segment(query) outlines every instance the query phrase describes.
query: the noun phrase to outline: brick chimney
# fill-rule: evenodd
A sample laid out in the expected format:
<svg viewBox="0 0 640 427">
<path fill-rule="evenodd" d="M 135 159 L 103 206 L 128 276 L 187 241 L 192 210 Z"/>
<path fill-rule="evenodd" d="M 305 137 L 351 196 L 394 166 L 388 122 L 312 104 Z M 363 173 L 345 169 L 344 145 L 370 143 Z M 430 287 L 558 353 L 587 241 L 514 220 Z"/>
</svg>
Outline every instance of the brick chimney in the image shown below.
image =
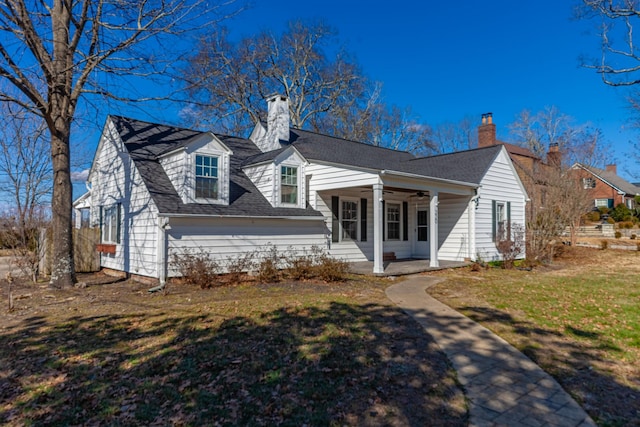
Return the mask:
<svg viewBox="0 0 640 427">
<path fill-rule="evenodd" d="M 610 164 L 605 166 L 605 170 L 608 172 L 610 172 L 617 175 L 617 165 L 615 164 Z"/>
<path fill-rule="evenodd" d="M 559 168 L 562 163 L 562 155 L 560 151 L 559 152 L 559 147 L 558 143 L 552 143 L 549 145 L 549 149 L 547 153 L 547 165 Z"/>
<path fill-rule="evenodd" d="M 479 148 L 491 146 L 496 144 L 496 125 L 492 121 L 492 112 L 482 114 L 482 120 L 481 124 L 478 128 L 478 146 Z"/>
</svg>

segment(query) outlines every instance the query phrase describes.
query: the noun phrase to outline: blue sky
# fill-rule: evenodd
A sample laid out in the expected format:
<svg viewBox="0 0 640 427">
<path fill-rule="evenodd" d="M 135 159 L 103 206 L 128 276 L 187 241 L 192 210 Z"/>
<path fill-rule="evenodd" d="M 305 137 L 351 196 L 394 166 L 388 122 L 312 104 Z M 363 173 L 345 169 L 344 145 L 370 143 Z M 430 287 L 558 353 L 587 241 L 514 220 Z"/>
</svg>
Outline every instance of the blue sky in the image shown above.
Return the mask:
<svg viewBox="0 0 640 427">
<path fill-rule="evenodd" d="M 234 37 L 248 36 L 262 30 L 283 31 L 289 21 L 299 19 L 310 21 L 320 19 L 338 31 L 338 38 L 355 57 L 367 77 L 383 83 L 385 102 L 402 106 L 410 106 L 423 122 L 433 125 L 444 122 L 456 122 L 466 116 L 479 117 L 483 112 L 492 112 L 500 138 L 508 139 L 507 125 L 514 121 L 518 113 L 525 109 L 535 112 L 554 105 L 563 113 L 574 117 L 577 123 L 589 123 L 603 130 L 607 140 L 612 144 L 619 174 L 628 179 L 640 181 L 640 166 L 627 160 L 634 134 L 628 128 L 629 111 L 625 100 L 626 90 L 606 86 L 595 72 L 580 66 L 580 55 L 599 56 L 599 40 L 592 30 L 592 24 L 571 19 L 574 0 L 541 0 L 533 1 L 493 0 L 421 1 L 399 0 L 391 1 L 329 0 L 318 1 L 256 0 L 251 8 L 224 22 Z M 176 122 L 175 111 L 153 112 L 147 118 L 137 109 L 134 117 Z"/>
</svg>

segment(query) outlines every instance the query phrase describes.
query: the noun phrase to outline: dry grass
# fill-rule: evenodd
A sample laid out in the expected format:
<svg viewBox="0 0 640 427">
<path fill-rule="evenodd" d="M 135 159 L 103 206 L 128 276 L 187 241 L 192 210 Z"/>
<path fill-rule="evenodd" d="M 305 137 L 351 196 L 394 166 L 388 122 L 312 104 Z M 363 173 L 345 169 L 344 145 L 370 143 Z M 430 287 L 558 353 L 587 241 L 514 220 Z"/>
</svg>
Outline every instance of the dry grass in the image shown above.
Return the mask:
<svg viewBox="0 0 640 427">
<path fill-rule="evenodd" d="M 444 355 L 415 322 L 387 301 L 383 291 L 390 283 L 383 280 L 355 280 L 331 285 L 315 282 L 282 283 L 275 285 L 251 284 L 205 290 L 185 285 L 170 285 L 166 294 L 147 294 L 146 287 L 129 281 L 101 284 L 109 279 L 99 276 L 83 277 L 89 284 L 88 288 L 51 291 L 44 286 L 17 285 L 16 311 L 8 313 L 3 306 L 0 338 L 0 424 L 13 426 L 32 425 L 235 425 L 466 425 L 467 411 L 464 396 Z"/>
</svg>

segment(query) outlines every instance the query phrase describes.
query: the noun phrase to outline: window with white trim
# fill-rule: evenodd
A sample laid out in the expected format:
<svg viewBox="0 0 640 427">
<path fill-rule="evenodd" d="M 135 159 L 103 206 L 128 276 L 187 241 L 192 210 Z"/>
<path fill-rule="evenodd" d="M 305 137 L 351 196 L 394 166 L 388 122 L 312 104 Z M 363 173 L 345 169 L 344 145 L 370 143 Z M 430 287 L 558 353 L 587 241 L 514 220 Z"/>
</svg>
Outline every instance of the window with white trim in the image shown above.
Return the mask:
<svg viewBox="0 0 640 427">
<path fill-rule="evenodd" d="M 606 207 L 608 208 L 613 207 L 613 199 L 608 199 L 604 198 L 606 199 L 595 199 L 595 206 L 598 207 Z"/>
<path fill-rule="evenodd" d="M 219 170 L 218 165 L 218 157 L 202 155 L 195 155 L 195 197 L 199 199 L 213 199 L 217 200 L 219 197 L 218 174 Z"/>
<path fill-rule="evenodd" d="M 497 239 L 505 239 L 506 223 L 506 208 L 504 203 L 497 202 L 496 205 L 496 225 Z"/>
<path fill-rule="evenodd" d="M 104 243 L 120 243 L 120 214 L 121 204 L 119 203 L 106 208 L 104 208 L 102 214 L 102 220 L 101 241 Z"/>
<path fill-rule="evenodd" d="M 584 190 L 585 189 L 591 189 L 596 187 L 596 182 L 594 178 L 593 178 L 587 177 L 589 178 L 583 178 L 582 181 Z"/>
<path fill-rule="evenodd" d="M 359 222 L 358 213 L 358 205 L 357 201 L 347 200 L 341 200 L 341 227 L 342 229 L 341 240 L 358 240 L 358 226 Z"/>
<path fill-rule="evenodd" d="M 291 166 L 281 166 L 281 204 L 292 204 L 297 205 L 298 201 L 298 168 Z"/>
<path fill-rule="evenodd" d="M 388 240 L 400 240 L 400 219 L 401 215 L 400 204 L 388 203 L 387 206 L 386 218 L 387 226 L 387 236 L 386 236 Z"/>
</svg>

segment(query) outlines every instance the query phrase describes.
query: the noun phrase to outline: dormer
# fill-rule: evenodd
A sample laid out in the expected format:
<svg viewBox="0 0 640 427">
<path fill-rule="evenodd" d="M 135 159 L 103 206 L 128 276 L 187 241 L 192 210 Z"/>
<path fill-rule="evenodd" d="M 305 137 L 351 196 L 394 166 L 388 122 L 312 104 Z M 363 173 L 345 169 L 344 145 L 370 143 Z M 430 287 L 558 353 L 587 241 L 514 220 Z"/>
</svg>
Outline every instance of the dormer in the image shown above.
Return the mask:
<svg viewBox="0 0 640 427">
<path fill-rule="evenodd" d="M 276 154 L 273 158 L 245 166 L 243 170 L 253 183 L 273 207 L 305 208 L 306 204 L 305 199 L 306 190 L 305 185 L 305 170 L 308 163 L 304 157 L 292 146 Z"/>
<path fill-rule="evenodd" d="M 290 123 L 289 102 L 287 96 L 277 95 L 267 98 L 268 108 L 267 127 L 265 129 L 262 123 L 257 123 L 250 137 L 250 138 L 258 147 L 262 152 L 269 152 L 283 147 L 283 144 L 288 144 L 290 136 L 289 133 Z"/>
<path fill-rule="evenodd" d="M 229 205 L 229 191 L 230 157 L 233 152 L 212 133 L 205 132 L 196 136 L 181 148 L 166 153 L 159 157 L 160 162 L 184 204 L 192 203 L 217 204 Z"/>
</svg>

